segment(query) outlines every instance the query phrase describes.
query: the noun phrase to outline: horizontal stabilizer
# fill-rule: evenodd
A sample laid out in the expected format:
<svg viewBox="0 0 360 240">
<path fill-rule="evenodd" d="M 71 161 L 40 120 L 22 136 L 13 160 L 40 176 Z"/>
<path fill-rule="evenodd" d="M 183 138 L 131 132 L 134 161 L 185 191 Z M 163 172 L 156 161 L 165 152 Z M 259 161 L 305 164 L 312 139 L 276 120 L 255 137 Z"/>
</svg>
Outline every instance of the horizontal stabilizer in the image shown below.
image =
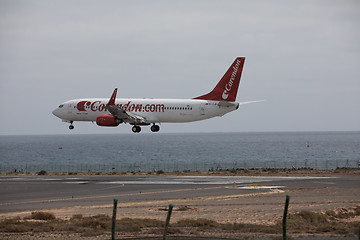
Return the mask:
<svg viewBox="0 0 360 240">
<path fill-rule="evenodd" d="M 254 101 L 240 102 L 240 105 L 242 105 L 254 103 L 266 101 L 267 100 L 256 100 Z"/>
<path fill-rule="evenodd" d="M 238 103 L 231 102 L 225 101 L 220 101 L 218 104 L 219 107 L 229 107 L 238 105 Z"/>
</svg>

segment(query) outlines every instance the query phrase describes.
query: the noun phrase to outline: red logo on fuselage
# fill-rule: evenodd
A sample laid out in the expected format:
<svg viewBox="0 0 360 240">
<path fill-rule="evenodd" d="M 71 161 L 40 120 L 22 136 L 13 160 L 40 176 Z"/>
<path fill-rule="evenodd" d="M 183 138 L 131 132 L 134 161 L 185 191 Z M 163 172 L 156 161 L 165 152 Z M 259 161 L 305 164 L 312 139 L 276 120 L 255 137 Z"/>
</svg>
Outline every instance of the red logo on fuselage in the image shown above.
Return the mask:
<svg viewBox="0 0 360 240">
<path fill-rule="evenodd" d="M 135 112 L 164 112 L 165 107 L 164 104 L 135 104 L 130 101 L 129 101 L 125 104 L 116 104 L 118 107 L 126 111 Z M 77 105 L 77 110 L 80 111 L 86 111 L 86 108 L 88 108 L 92 111 L 99 111 L 99 112 L 103 111 L 107 111 L 106 106 L 106 104 L 101 102 L 102 101 L 93 101 L 95 102 L 87 101 L 80 101 Z"/>
<path fill-rule="evenodd" d="M 80 101 L 77 105 L 78 112 L 79 111 L 86 111 L 85 108 L 86 106 L 90 106 L 91 102 L 87 101 Z"/>
</svg>

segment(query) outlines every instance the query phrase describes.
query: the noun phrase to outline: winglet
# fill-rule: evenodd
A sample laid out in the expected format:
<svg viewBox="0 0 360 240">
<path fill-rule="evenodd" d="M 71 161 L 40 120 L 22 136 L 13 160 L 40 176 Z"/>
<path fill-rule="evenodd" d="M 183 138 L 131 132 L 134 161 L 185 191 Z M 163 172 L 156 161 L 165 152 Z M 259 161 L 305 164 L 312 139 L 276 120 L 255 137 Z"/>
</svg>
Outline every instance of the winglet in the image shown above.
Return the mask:
<svg viewBox="0 0 360 240">
<path fill-rule="evenodd" d="M 107 105 L 115 105 L 115 101 L 117 92 L 117 88 L 116 87 Z"/>
</svg>

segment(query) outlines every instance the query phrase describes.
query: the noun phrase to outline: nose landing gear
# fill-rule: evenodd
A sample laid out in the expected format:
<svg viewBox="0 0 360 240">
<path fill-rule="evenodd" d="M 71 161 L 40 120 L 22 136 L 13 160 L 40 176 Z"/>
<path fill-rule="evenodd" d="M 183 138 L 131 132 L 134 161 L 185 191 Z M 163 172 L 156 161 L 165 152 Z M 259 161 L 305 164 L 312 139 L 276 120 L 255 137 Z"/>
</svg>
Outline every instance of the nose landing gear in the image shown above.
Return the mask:
<svg viewBox="0 0 360 240">
<path fill-rule="evenodd" d="M 70 124 L 69 129 L 72 130 L 74 129 L 73 121 L 70 121 Z"/>
</svg>

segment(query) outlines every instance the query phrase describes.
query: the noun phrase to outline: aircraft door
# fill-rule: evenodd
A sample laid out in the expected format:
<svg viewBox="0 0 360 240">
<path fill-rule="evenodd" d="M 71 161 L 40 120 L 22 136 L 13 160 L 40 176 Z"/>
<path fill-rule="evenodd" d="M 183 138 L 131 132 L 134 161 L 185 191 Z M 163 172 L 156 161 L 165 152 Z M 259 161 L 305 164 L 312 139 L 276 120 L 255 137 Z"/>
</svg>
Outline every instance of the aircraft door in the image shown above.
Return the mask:
<svg viewBox="0 0 360 240">
<path fill-rule="evenodd" d="M 69 103 L 67 106 L 67 110 L 68 114 L 72 113 L 73 111 L 73 104 Z"/>
<path fill-rule="evenodd" d="M 206 113 L 206 104 L 205 103 L 201 103 L 200 108 L 200 113 L 201 115 L 205 115 Z"/>
</svg>

